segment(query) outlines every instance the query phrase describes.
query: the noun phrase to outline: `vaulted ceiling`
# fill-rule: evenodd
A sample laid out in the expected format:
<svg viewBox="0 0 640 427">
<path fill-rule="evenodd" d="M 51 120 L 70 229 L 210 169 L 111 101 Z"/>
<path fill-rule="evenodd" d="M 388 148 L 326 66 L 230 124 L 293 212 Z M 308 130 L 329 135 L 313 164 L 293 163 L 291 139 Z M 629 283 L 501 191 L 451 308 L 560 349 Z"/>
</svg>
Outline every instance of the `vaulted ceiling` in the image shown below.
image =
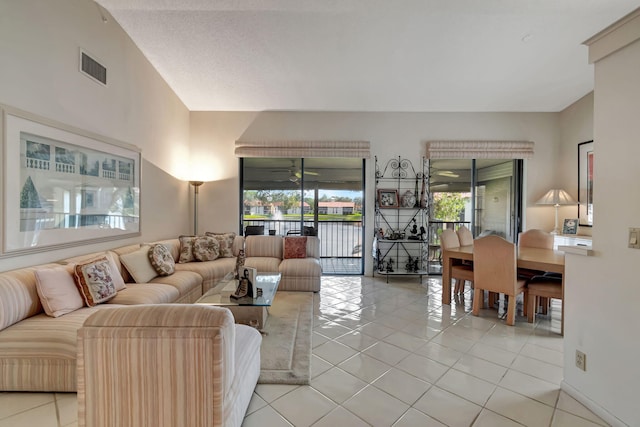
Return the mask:
<svg viewBox="0 0 640 427">
<path fill-rule="evenodd" d="M 97 0 L 99 11 L 109 20 L 109 13 L 123 28 L 189 109 L 193 111 L 263 111 L 267 110 L 424 112 L 443 111 L 560 111 L 593 89 L 593 73 L 583 41 L 638 7 L 637 0 L 221 0 Z"/>
</svg>

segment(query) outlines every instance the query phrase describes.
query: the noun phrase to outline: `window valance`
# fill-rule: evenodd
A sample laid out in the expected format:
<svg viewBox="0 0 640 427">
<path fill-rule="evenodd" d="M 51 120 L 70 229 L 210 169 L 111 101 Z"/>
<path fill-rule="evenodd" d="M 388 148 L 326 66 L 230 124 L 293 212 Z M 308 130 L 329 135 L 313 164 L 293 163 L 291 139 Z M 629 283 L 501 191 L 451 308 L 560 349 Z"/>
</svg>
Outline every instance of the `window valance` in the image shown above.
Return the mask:
<svg viewBox="0 0 640 427">
<path fill-rule="evenodd" d="M 290 158 L 330 158 L 334 157 L 351 158 L 370 158 L 370 143 L 367 141 L 236 141 L 235 146 L 235 156 L 240 157 Z"/>
<path fill-rule="evenodd" d="M 459 140 L 457 141 L 428 141 L 426 149 L 426 157 L 430 159 L 529 159 L 533 157 L 534 153 L 534 143 L 530 141 L 487 141 Z"/>
</svg>

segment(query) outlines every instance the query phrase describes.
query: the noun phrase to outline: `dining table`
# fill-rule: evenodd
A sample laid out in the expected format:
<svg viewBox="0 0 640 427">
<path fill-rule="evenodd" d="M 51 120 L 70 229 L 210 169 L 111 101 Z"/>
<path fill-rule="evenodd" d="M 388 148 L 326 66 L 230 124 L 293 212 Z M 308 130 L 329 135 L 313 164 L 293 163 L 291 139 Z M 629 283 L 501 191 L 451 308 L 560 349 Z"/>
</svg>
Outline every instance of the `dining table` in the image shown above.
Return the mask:
<svg viewBox="0 0 640 427">
<path fill-rule="evenodd" d="M 562 293 L 564 302 L 564 278 L 565 257 L 564 252 L 558 250 L 526 247 L 519 247 L 517 250 L 517 267 L 548 272 L 560 273 L 562 276 Z M 469 245 L 451 249 L 443 250 L 442 255 L 442 263 L 443 267 L 442 280 L 442 304 L 451 304 L 451 268 L 456 260 L 460 260 L 473 261 L 473 245 Z M 564 303 L 562 305 L 562 319 L 564 319 Z"/>
</svg>

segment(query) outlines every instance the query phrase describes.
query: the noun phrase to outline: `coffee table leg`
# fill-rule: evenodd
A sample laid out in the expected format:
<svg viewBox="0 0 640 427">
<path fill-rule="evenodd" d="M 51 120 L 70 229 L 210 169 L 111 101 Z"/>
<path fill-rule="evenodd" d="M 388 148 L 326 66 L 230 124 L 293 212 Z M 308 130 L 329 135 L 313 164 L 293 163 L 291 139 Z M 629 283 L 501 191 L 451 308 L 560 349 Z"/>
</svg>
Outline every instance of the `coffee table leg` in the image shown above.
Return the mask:
<svg viewBox="0 0 640 427">
<path fill-rule="evenodd" d="M 257 320 L 257 329 L 262 330 L 266 322 L 268 312 L 267 311 L 267 307 L 261 306 L 227 306 L 234 315 L 235 323 L 240 324 L 244 324 L 254 326 Z"/>
</svg>

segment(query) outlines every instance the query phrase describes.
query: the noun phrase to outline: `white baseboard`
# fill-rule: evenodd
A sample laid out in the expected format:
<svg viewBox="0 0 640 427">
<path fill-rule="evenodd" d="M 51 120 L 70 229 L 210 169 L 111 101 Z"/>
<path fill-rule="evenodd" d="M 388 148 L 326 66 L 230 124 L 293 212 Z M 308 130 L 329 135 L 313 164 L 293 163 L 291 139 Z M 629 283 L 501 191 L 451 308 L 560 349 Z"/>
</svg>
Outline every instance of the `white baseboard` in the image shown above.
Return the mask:
<svg viewBox="0 0 640 427">
<path fill-rule="evenodd" d="M 629 427 L 629 425 L 623 422 L 589 398 L 563 380 L 561 383 L 561 389 L 569 395 L 587 408 L 596 415 L 613 427 Z"/>
</svg>

